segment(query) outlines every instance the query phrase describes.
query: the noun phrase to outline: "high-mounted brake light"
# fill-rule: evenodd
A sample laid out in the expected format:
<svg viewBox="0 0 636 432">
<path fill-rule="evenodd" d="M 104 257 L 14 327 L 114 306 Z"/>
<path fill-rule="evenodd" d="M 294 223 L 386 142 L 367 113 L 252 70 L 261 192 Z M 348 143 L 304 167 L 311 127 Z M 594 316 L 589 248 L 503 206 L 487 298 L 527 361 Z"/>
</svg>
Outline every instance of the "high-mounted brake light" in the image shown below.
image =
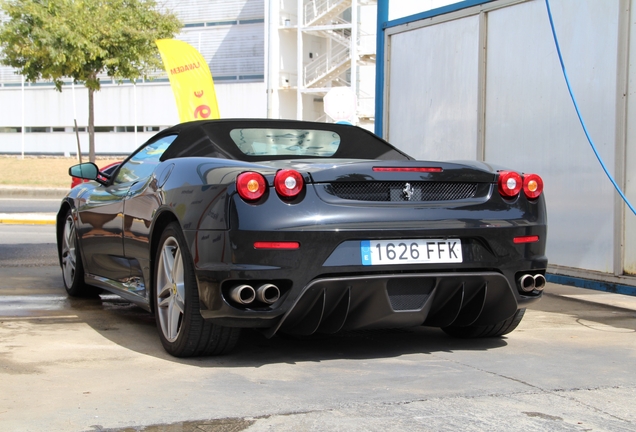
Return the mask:
<svg viewBox="0 0 636 432">
<path fill-rule="evenodd" d="M 500 171 L 499 174 L 498 185 L 499 193 L 503 196 L 509 198 L 514 197 L 518 195 L 522 188 L 523 183 L 522 178 L 517 172 L 511 171 Z"/>
<path fill-rule="evenodd" d="M 304 186 L 304 181 L 302 175 L 297 171 L 288 169 L 278 170 L 275 176 L 274 183 L 275 188 L 278 194 L 285 198 L 293 198 L 299 195 Z"/>
<path fill-rule="evenodd" d="M 267 187 L 267 183 L 265 179 L 261 174 L 254 172 L 244 172 L 237 177 L 236 182 L 236 187 L 239 194 L 245 201 L 253 201 L 259 199 L 265 194 Z"/>
<path fill-rule="evenodd" d="M 440 167 L 373 167 L 373 171 L 378 172 L 441 172 L 444 170 Z"/>
<path fill-rule="evenodd" d="M 541 194 L 543 190 L 543 182 L 540 176 L 536 174 L 525 174 L 523 181 L 523 187 L 524 193 L 528 199 L 533 199 L 538 198 Z"/>
</svg>

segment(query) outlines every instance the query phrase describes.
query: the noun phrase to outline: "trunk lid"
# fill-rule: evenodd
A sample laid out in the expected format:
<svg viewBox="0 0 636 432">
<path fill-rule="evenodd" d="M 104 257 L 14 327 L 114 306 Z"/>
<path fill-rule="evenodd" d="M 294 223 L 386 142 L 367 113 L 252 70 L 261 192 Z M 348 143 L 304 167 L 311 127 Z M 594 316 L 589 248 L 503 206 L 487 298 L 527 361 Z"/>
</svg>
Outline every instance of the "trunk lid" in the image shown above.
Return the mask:
<svg viewBox="0 0 636 432">
<path fill-rule="evenodd" d="M 409 181 L 475 183 L 491 183 L 495 181 L 497 171 L 489 165 L 481 162 L 473 161 L 451 162 L 421 161 L 394 161 L 372 160 L 332 159 L 307 159 L 303 160 L 281 160 L 258 164 L 280 169 L 293 169 L 310 175 L 313 183 L 356 182 L 381 181 Z M 425 172 L 416 170 L 433 168 L 433 172 Z"/>
</svg>

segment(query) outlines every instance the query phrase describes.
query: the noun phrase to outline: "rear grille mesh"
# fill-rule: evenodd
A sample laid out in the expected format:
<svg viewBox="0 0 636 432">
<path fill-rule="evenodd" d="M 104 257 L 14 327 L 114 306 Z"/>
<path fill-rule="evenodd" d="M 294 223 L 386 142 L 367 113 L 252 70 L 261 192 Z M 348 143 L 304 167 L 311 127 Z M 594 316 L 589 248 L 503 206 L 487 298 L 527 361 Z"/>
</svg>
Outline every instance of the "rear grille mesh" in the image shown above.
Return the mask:
<svg viewBox="0 0 636 432">
<path fill-rule="evenodd" d="M 478 183 L 438 182 L 384 182 L 369 181 L 365 182 L 331 182 L 327 187 L 328 192 L 342 199 L 362 201 L 406 202 L 439 201 L 461 200 L 474 197 L 478 188 Z"/>
</svg>

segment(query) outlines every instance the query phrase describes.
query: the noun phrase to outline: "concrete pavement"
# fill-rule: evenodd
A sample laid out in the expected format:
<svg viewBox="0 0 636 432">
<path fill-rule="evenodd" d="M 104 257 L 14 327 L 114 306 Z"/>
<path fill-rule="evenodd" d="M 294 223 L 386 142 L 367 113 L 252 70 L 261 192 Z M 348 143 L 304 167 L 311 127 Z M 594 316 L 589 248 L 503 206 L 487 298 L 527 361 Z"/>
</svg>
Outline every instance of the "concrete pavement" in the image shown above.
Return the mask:
<svg viewBox="0 0 636 432">
<path fill-rule="evenodd" d="M 302 340 L 280 337 L 266 339 L 256 332 L 245 331 L 235 351 L 227 356 L 176 360 L 163 351 L 152 316 L 118 297 L 106 294 L 97 299 L 67 298 L 57 265 L 28 267 L 0 266 L 0 279 L 7 281 L 0 295 L 0 374 L 2 381 L 0 396 L 0 431 L 132 431 L 158 432 L 213 431 L 280 432 L 345 430 L 354 432 L 451 431 L 611 431 L 636 431 L 636 414 L 632 406 L 636 392 L 635 312 L 552 295 L 555 286 L 548 284 L 546 298 L 530 307 L 519 328 L 505 338 L 488 340 L 451 339 L 437 329 L 423 327 L 400 331 L 347 332 L 329 337 Z"/>
<path fill-rule="evenodd" d="M 627 311 L 636 311 L 636 297 L 626 295 L 611 293 L 600 291 L 563 285 L 548 283 L 544 292 L 546 296 L 557 296 L 577 301 L 610 307 L 623 309 Z"/>
</svg>

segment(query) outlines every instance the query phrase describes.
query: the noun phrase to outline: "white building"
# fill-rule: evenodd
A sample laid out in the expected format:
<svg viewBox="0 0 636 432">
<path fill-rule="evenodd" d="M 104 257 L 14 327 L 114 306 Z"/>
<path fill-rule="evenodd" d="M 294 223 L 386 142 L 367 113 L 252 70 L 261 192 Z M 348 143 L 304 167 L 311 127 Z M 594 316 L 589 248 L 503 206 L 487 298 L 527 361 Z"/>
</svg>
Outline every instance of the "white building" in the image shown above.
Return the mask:
<svg viewBox="0 0 636 432">
<path fill-rule="evenodd" d="M 324 113 L 322 98 L 332 86 L 350 86 L 357 95 L 358 105 L 356 116 L 359 123 L 371 128 L 374 106 L 375 0 L 227 0 L 223 1 L 191 0 L 167 0 L 164 6 L 177 14 L 185 25 L 178 37 L 198 49 L 208 62 L 213 75 L 222 118 L 283 118 L 330 121 Z M 22 78 L 13 69 L 2 66 L 0 72 L 0 154 L 76 154 L 77 144 L 73 124 L 77 118 L 83 154 L 88 150 L 87 122 L 88 118 L 87 90 L 81 85 L 71 86 L 70 80 L 59 93 L 48 81 L 22 85 Z M 101 154 L 127 154 L 157 131 L 179 122 L 175 101 L 166 75 L 161 71 L 153 81 L 117 84 L 103 75 L 101 91 L 95 93 L 96 153 Z"/>
</svg>

